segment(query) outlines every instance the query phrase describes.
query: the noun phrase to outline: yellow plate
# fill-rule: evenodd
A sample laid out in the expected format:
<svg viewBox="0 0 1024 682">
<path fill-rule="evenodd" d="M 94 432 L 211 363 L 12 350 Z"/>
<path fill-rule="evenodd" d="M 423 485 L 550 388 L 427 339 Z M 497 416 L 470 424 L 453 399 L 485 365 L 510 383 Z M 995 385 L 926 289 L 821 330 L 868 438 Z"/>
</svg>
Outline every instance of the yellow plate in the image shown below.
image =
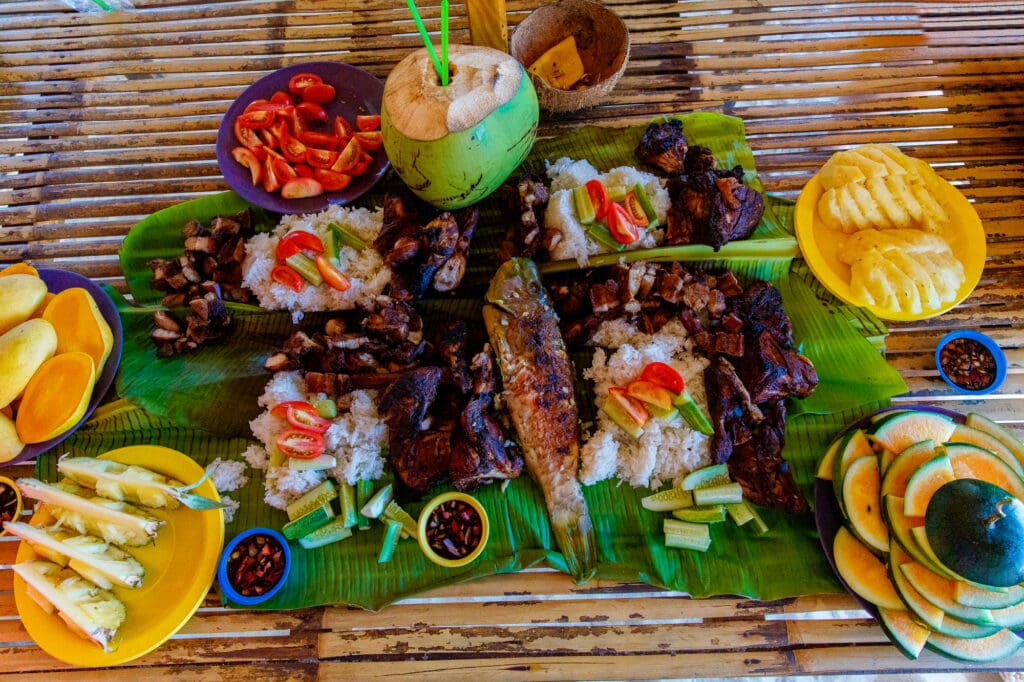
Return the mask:
<svg viewBox="0 0 1024 682">
<path fill-rule="evenodd" d="M 918 314 L 902 312 L 863 303 L 855 299 L 850 288 L 851 267 L 839 260 L 840 246 L 849 235 L 824 226 L 818 218 L 817 205 L 823 189 L 816 174 L 804 187 L 797 201 L 795 212 L 795 231 L 802 254 L 817 279 L 833 294 L 848 304 L 865 307 L 882 319 L 901 321 L 923 320 L 946 312 L 960 303 L 973 291 L 980 279 L 986 259 L 986 237 L 982 223 L 976 211 L 964 195 L 943 179 L 943 198 L 952 215 L 943 236 L 949 244 L 953 253 L 964 265 L 965 279 L 953 300 L 936 308 L 925 308 Z"/>
<path fill-rule="evenodd" d="M 143 586 L 134 590 L 115 586 L 112 591 L 126 604 L 126 619 L 112 643 L 113 651 L 106 654 L 95 644 L 71 632 L 57 614 L 48 615 L 26 594 L 24 581 L 15 574 L 14 587 L 17 610 L 28 633 L 44 651 L 65 662 L 82 666 L 111 666 L 130 661 L 152 651 L 174 634 L 188 621 L 207 595 L 212 584 L 224 538 L 223 512 L 219 510 L 199 511 L 180 507 L 175 510 L 146 510 L 165 521 L 154 544 L 129 550 L 145 567 Z M 180 452 L 159 446 L 136 446 L 118 449 L 104 454 L 100 458 L 144 467 L 186 483 L 197 481 L 205 473 L 201 466 Z M 207 480 L 192 492 L 214 499 L 220 499 L 211 481 Z M 19 546 L 16 562 L 21 563 L 38 557 L 23 541 Z M 45 508 L 32 518 L 32 525 L 45 525 L 53 520 Z"/>
</svg>

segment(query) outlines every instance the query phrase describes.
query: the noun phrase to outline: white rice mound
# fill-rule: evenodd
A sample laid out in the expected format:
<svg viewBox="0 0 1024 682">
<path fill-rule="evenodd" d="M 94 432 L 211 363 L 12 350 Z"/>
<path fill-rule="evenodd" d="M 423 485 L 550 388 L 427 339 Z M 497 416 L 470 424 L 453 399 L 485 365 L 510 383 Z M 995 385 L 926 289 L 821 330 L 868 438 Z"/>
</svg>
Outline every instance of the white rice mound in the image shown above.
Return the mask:
<svg viewBox="0 0 1024 682">
<path fill-rule="evenodd" d="M 372 243 L 382 228 L 383 209 L 350 208 L 332 205 L 320 213 L 305 215 L 286 215 L 272 232 L 257 234 L 246 243 L 246 255 L 243 265 L 243 285 L 253 291 L 263 308 L 271 310 L 289 310 L 297 323 L 307 311 L 344 310 L 353 309 L 358 301 L 372 298 L 381 293 L 390 280 L 391 272 L 376 249 L 368 248 L 361 251 L 345 246 L 340 249 L 341 270 L 351 282 L 351 287 L 343 293 L 325 284 L 315 287 L 308 284 L 299 293 L 271 279 L 271 272 L 276 265 L 275 251 L 281 237 L 294 230 L 302 230 L 316 234 L 323 240 L 327 237 L 330 223 L 337 223 L 356 234 L 366 242 Z"/>
<path fill-rule="evenodd" d="M 286 466 L 270 467 L 268 453 L 279 434 L 289 427 L 285 419 L 271 415 L 270 410 L 280 403 L 293 400 L 311 401 L 324 397 L 319 394 L 307 394 L 300 372 L 277 372 L 267 385 L 258 403 L 267 410 L 250 422 L 250 430 L 263 446 L 250 446 L 242 456 L 256 469 L 267 469 L 265 499 L 267 505 L 283 510 L 289 502 L 320 483 L 329 476 L 338 481 L 353 484 L 362 479 L 374 480 L 381 477 L 384 467 L 383 451 L 387 442 L 387 429 L 375 406 L 376 391 L 353 391 L 351 408 L 336 417 L 324 435 L 326 445 L 324 454 L 333 455 L 337 461 L 337 466 L 331 470 L 298 472 Z"/>
<path fill-rule="evenodd" d="M 632 187 L 638 183 L 643 185 L 657 214 L 659 225 L 665 225 L 670 204 L 670 199 L 661 179 L 654 175 L 628 166 L 617 167 L 601 175 L 586 159 L 577 161 L 564 157 L 548 165 L 547 173 L 551 181 L 549 202 L 544 215 L 545 227 L 558 230 L 562 235 L 562 239 L 552 251 L 552 258 L 556 260 L 576 259 L 582 268 L 588 264 L 590 255 L 611 252 L 608 248 L 590 239 L 584 227 L 577 219 L 571 190 L 593 179 L 601 180 L 608 187 Z M 645 232 L 636 243 L 626 246 L 626 250 L 655 247 L 662 239 L 664 230 L 656 228 Z"/>
<path fill-rule="evenodd" d="M 690 428 L 678 415 L 671 421 L 652 418 L 648 420 L 639 439 L 634 439 L 613 422 L 602 410 L 598 410 L 596 430 L 582 447 L 580 479 L 586 486 L 615 476 L 633 486 L 656 489 L 669 479 L 677 486 L 688 472 L 710 464 L 710 438 Z M 622 386 L 637 378 L 649 362 L 664 362 L 679 371 L 690 394 L 706 413 L 707 408 L 703 380 L 703 371 L 708 363 L 707 359 L 693 352 L 692 342 L 681 322 L 673 319 L 654 335 L 642 334 L 636 327 L 621 320 L 603 322 L 596 332 L 592 343 L 614 350 L 610 356 L 601 346 L 595 350 L 592 365 L 583 375 L 595 384 L 595 403 L 599 408 L 607 398 L 609 387 Z"/>
</svg>

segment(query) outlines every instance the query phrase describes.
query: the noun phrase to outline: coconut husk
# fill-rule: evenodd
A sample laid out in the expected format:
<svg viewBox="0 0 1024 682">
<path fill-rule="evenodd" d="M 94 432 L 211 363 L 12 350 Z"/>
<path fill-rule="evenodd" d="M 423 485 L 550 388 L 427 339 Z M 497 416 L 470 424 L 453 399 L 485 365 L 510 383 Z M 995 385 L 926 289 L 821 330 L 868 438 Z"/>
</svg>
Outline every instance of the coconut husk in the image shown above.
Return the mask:
<svg viewBox="0 0 1024 682">
<path fill-rule="evenodd" d="M 628 28 L 616 14 L 599 2 L 588 0 L 562 0 L 552 4 L 541 6 L 530 14 L 516 27 L 511 40 L 511 54 L 527 68 L 549 49 L 569 36 L 573 35 L 590 85 L 582 89 L 562 90 L 552 87 L 536 75 L 530 74 L 541 108 L 550 112 L 568 112 L 594 106 L 611 91 L 625 70 L 629 55 L 630 43 Z"/>
</svg>

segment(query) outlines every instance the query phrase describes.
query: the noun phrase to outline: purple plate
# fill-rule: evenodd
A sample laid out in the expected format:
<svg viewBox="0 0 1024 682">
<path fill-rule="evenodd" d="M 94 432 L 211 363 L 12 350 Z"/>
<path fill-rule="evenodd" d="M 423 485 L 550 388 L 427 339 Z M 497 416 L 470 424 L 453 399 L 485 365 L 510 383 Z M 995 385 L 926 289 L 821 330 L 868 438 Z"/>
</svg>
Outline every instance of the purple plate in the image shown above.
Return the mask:
<svg viewBox="0 0 1024 682">
<path fill-rule="evenodd" d="M 45 282 L 50 293 L 58 293 L 67 289 L 78 287 L 85 289 L 93 297 L 103 317 L 111 329 L 113 336 L 113 347 L 102 371 L 94 386 L 91 398 L 85 413 L 79 422 L 63 434 L 44 442 L 26 445 L 18 455 L 0 466 L 11 465 L 27 461 L 56 446 L 72 434 L 88 419 L 104 397 L 113 383 L 122 353 L 122 326 L 116 307 L 111 299 L 100 286 L 82 275 L 71 271 L 51 269 L 39 269 L 39 276 Z"/>
<path fill-rule="evenodd" d="M 314 73 L 336 89 L 336 98 L 325 106 L 331 127 L 336 114 L 344 115 L 354 126 L 356 114 L 380 114 L 384 86 L 380 80 L 362 69 L 339 62 L 309 62 L 286 67 L 261 78 L 248 88 L 232 103 L 221 122 L 216 141 L 216 151 L 219 167 L 230 187 L 247 201 L 275 213 L 300 214 L 322 211 L 330 204 L 345 205 L 351 203 L 371 189 L 391 168 L 383 147 L 374 154 L 373 161 L 365 174 L 355 177 L 349 185 L 342 190 L 303 199 L 283 199 L 278 192 L 272 193 L 252 184 L 249 170 L 233 159 L 232 150 L 240 144 L 235 137 L 233 128 L 235 120 L 252 101 L 259 99 L 269 99 L 277 91 L 288 92 L 288 84 L 292 76 L 301 73 Z M 327 133 L 328 124 L 313 122 L 310 129 Z"/>
</svg>

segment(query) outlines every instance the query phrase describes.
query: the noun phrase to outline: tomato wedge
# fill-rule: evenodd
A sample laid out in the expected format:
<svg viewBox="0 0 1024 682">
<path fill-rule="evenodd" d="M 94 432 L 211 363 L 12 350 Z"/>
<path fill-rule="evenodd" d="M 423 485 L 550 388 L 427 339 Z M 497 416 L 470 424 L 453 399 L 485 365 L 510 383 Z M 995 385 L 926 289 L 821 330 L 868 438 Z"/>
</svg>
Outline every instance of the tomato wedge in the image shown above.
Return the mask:
<svg viewBox="0 0 1024 682">
<path fill-rule="evenodd" d="M 265 128 L 269 126 L 274 122 L 275 116 L 274 112 L 263 110 L 256 110 L 242 114 L 238 119 L 239 124 L 244 128 L 254 129 Z"/>
<path fill-rule="evenodd" d="M 615 240 L 622 244 L 627 245 L 634 243 L 640 239 L 640 232 L 638 228 L 632 221 L 627 211 L 622 205 L 615 203 L 611 203 L 608 209 L 607 222 L 609 231 Z"/>
<path fill-rule="evenodd" d="M 284 401 L 277 404 L 269 411 L 272 416 L 284 419 L 287 415 L 287 411 L 289 407 L 297 407 L 301 409 L 307 408 L 315 413 L 315 409 L 311 403 L 304 401 Z"/>
<path fill-rule="evenodd" d="M 288 87 L 291 94 L 302 94 L 304 90 L 311 86 L 322 83 L 322 78 L 316 74 L 308 73 L 300 73 L 290 78 Z"/>
<path fill-rule="evenodd" d="M 307 149 L 306 145 L 294 137 L 285 132 L 283 137 L 280 140 L 281 150 L 286 159 L 294 163 L 301 163 L 305 161 Z"/>
<path fill-rule="evenodd" d="M 627 194 L 623 205 L 634 224 L 640 227 L 646 228 L 650 223 L 649 219 L 634 191 L 630 190 Z"/>
<path fill-rule="evenodd" d="M 378 130 L 381 125 L 381 115 L 356 115 L 356 125 L 359 130 L 366 132 Z"/>
<path fill-rule="evenodd" d="M 262 146 L 263 143 L 257 134 L 253 129 L 242 127 L 237 118 L 233 126 L 235 136 L 239 143 L 245 147 L 251 149 L 258 146 Z"/>
<path fill-rule="evenodd" d="M 337 136 L 325 133 L 313 131 L 307 131 L 302 133 L 299 139 L 304 143 L 312 147 L 334 151 L 339 147 L 340 140 Z"/>
<path fill-rule="evenodd" d="M 319 433 L 295 429 L 290 429 L 281 433 L 276 440 L 276 445 L 279 451 L 289 457 L 300 459 L 314 459 L 323 453 L 326 446 L 323 436 Z"/>
<path fill-rule="evenodd" d="M 293 105 L 294 103 L 290 95 L 282 91 L 276 91 L 270 98 L 270 103 L 289 105 Z"/>
<path fill-rule="evenodd" d="M 327 431 L 331 425 L 331 421 L 323 418 L 318 415 L 312 405 L 297 403 L 287 406 L 285 411 L 287 421 L 296 429 L 321 434 Z"/>
<path fill-rule="evenodd" d="M 316 253 L 324 253 L 324 246 L 321 240 L 316 234 L 302 230 L 295 230 L 288 233 L 281 238 L 276 248 L 275 256 L 278 261 L 283 261 L 289 257 L 301 251 L 308 251 Z"/>
<path fill-rule="evenodd" d="M 354 132 L 352 125 L 341 115 L 336 115 L 334 123 L 334 131 L 336 136 L 343 140 L 344 140 L 352 136 Z"/>
<path fill-rule="evenodd" d="M 359 140 L 362 149 L 373 151 L 377 150 L 382 146 L 383 142 L 382 131 L 363 132 L 362 131 L 354 133 L 354 137 Z"/>
<path fill-rule="evenodd" d="M 314 169 L 303 163 L 300 163 L 295 165 L 295 170 L 298 175 L 302 177 L 315 177 Z"/>
<path fill-rule="evenodd" d="M 291 164 L 286 160 L 280 157 L 273 157 L 272 162 L 275 174 L 279 181 L 283 183 L 295 178 L 299 176 Z"/>
<path fill-rule="evenodd" d="M 281 197 L 287 199 L 298 199 L 318 196 L 324 192 L 323 186 L 315 178 L 298 177 L 287 181 L 281 186 Z"/>
<path fill-rule="evenodd" d="M 302 291 L 305 285 L 305 280 L 296 271 L 285 265 L 277 265 L 272 269 L 271 274 L 272 280 L 289 288 L 297 293 Z"/>
<path fill-rule="evenodd" d="M 682 393 L 685 387 L 684 379 L 678 371 L 666 363 L 658 362 L 652 362 L 645 366 L 641 374 L 641 379 L 653 383 L 666 389 L 677 395 Z"/>
<path fill-rule="evenodd" d="M 317 256 L 315 260 L 317 268 L 326 283 L 334 289 L 340 291 L 345 291 L 349 289 L 351 285 L 347 277 L 322 254 Z"/>
<path fill-rule="evenodd" d="M 319 181 L 326 191 L 338 191 L 345 188 L 351 181 L 352 177 L 346 174 L 333 171 L 328 169 L 316 168 L 311 171 L 314 178 Z"/>
<path fill-rule="evenodd" d="M 232 155 L 235 160 L 242 165 L 247 167 L 251 173 L 252 185 L 258 185 L 262 179 L 262 175 L 263 171 L 261 162 L 252 151 L 245 147 L 235 147 L 232 151 Z"/>
<path fill-rule="evenodd" d="M 301 94 L 304 101 L 319 104 L 326 104 L 330 102 L 335 98 L 336 92 L 333 86 L 322 83 L 312 84 L 304 88 Z"/>
<path fill-rule="evenodd" d="M 340 153 L 330 170 L 339 173 L 348 173 L 360 160 L 362 152 L 360 144 L 357 138 L 352 137 Z"/>
<path fill-rule="evenodd" d="M 338 157 L 338 152 L 314 148 L 311 147 L 306 149 L 305 159 L 306 163 L 312 167 L 329 169 L 334 164 Z"/>
<path fill-rule="evenodd" d="M 605 186 L 598 180 L 594 179 L 587 182 L 585 185 L 595 212 L 595 218 L 599 220 L 605 219 L 608 214 L 611 203 Z"/>
<path fill-rule="evenodd" d="M 264 172 L 263 183 L 264 189 L 268 192 L 273 192 L 281 188 L 281 184 L 276 175 L 273 164 L 273 160 L 277 157 L 268 154 L 264 162 Z"/>
<path fill-rule="evenodd" d="M 319 104 L 309 101 L 305 101 L 295 106 L 296 110 L 304 116 L 308 120 L 314 120 L 326 122 L 328 118 L 326 110 Z"/>
</svg>

